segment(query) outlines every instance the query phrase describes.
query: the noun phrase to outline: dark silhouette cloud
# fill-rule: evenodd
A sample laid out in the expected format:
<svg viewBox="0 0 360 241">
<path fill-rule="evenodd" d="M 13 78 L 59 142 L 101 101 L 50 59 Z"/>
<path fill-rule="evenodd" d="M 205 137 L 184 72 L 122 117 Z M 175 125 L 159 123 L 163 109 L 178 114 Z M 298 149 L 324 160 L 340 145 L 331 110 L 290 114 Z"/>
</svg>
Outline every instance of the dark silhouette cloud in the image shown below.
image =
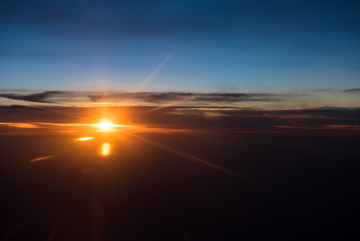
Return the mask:
<svg viewBox="0 0 360 241">
<path fill-rule="evenodd" d="M 9 106 L 1 106 L 1 108 L 8 109 L 12 109 L 27 110 L 36 110 L 43 111 L 44 109 L 40 107 L 32 106 L 16 105 L 13 105 Z"/>
<path fill-rule="evenodd" d="M 89 103 L 128 104 L 134 104 L 139 106 L 152 104 L 154 106 L 164 106 L 175 105 L 185 107 L 190 107 L 214 105 L 225 105 L 234 107 L 238 103 L 260 103 L 271 103 L 275 105 L 288 104 L 293 104 L 291 108 L 299 107 L 306 108 L 302 103 L 306 103 L 308 98 L 312 99 L 317 98 L 317 92 L 336 92 L 345 96 L 354 93 L 360 92 L 358 88 L 344 90 L 334 89 L 315 89 L 311 92 L 307 91 L 295 93 L 227 93 L 218 92 L 212 93 L 190 92 L 117 92 L 73 91 L 47 91 L 35 93 L 33 91 L 24 89 L 18 90 L 0 90 L 0 97 L 16 100 L 28 101 L 38 103 L 67 104 L 65 103 Z M 316 105 L 321 107 L 321 104 Z"/>
<path fill-rule="evenodd" d="M 117 103 L 123 101 L 135 101 L 139 102 L 159 104 L 173 102 L 173 101 L 199 103 L 207 104 L 214 103 L 232 103 L 246 101 L 252 101 L 265 102 L 280 101 L 294 97 L 295 95 L 276 94 L 254 93 L 205 93 L 183 92 L 139 92 L 107 93 L 109 94 L 69 91 L 47 91 L 39 93 L 24 94 L 14 93 L 7 93 L 6 91 L 2 91 L 3 93 L 0 92 L 0 97 L 17 100 L 44 103 L 55 103 L 76 101 L 75 98 L 80 97 L 88 97 L 91 102 L 113 102 Z"/>
<path fill-rule="evenodd" d="M 282 95 L 271 94 L 253 93 L 197 93 L 167 92 L 139 92 L 137 93 L 124 93 L 104 95 L 89 95 L 90 99 L 95 102 L 106 101 L 118 101 L 126 99 L 132 99 L 146 102 L 155 103 L 161 103 L 173 101 L 179 101 L 183 100 L 185 101 L 210 103 L 225 102 L 229 103 L 233 102 L 246 101 L 273 101 L 281 99 Z"/>
<path fill-rule="evenodd" d="M 0 97 L 2 97 L 10 99 L 28 101 L 32 102 L 49 103 L 53 103 L 50 101 L 48 101 L 49 98 L 54 96 L 58 96 L 63 94 L 67 92 L 57 91 L 47 91 L 45 92 L 33 94 L 23 95 L 15 94 L 9 93 L 11 94 L 0 94 Z"/>
<path fill-rule="evenodd" d="M 352 89 L 348 89 L 344 91 L 346 92 L 360 92 L 360 88 L 356 88 Z"/>
</svg>

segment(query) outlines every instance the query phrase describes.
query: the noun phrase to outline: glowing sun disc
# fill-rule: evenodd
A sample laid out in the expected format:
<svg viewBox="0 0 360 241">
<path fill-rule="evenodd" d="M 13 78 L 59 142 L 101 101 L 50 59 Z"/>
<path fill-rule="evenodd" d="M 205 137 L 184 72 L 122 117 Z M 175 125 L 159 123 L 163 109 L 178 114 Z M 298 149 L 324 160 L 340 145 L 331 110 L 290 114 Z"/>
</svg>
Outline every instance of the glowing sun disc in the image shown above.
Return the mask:
<svg viewBox="0 0 360 241">
<path fill-rule="evenodd" d="M 108 129 L 114 126 L 112 123 L 105 121 L 104 122 L 98 123 L 97 126 L 103 129 Z"/>
</svg>

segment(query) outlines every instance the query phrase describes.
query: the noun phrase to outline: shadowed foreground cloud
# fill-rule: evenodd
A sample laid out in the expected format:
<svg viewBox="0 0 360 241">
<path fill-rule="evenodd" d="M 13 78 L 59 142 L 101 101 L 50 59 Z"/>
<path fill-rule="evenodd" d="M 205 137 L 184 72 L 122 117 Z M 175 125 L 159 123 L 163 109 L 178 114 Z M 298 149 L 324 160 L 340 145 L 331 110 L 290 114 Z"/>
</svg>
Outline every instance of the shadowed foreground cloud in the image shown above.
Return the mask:
<svg viewBox="0 0 360 241">
<path fill-rule="evenodd" d="M 209 232 L 216 228 L 214 240 L 221 240 L 230 232 L 223 225 L 234 227 L 229 240 L 233 240 L 233 235 L 249 227 L 253 230 L 245 240 L 253 240 L 254 234 L 267 234 L 257 240 L 268 240 L 268 229 L 278 228 L 272 225 L 266 230 L 270 223 L 280 224 L 277 233 L 284 233 L 284 222 L 290 222 L 291 229 L 285 239 L 311 229 L 302 225 L 311 223 L 308 218 L 316 219 L 316 226 L 311 226 L 316 232 L 314 237 L 328 232 L 329 226 L 338 231 L 338 220 L 347 220 L 348 212 L 357 221 L 359 201 L 357 197 L 359 166 L 360 108 L 321 108 L 290 110 L 262 110 L 238 108 L 168 107 L 152 111 L 153 107 L 110 107 L 106 108 L 64 107 L 48 107 L 0 106 L 1 176 L 4 184 L 15 188 L 3 189 L 2 208 L 9 227 L 21 219 L 26 211 L 33 214 L 15 235 L 15 240 L 27 240 L 28 234 L 40 236 L 32 240 L 43 240 L 44 234 L 52 234 L 61 216 L 67 214 L 58 236 L 70 241 L 77 223 L 80 228 L 75 237 L 87 237 L 83 240 L 92 240 L 93 234 L 89 231 L 97 228 L 99 217 L 95 212 L 100 211 L 103 215 L 104 236 L 117 237 L 113 240 L 131 240 L 130 236 L 115 233 L 126 229 L 129 220 L 126 211 L 132 208 L 136 220 L 140 220 L 136 227 L 138 240 L 183 240 L 182 235 L 169 213 L 174 213 L 192 240 L 209 240 Z M 104 118 L 117 125 L 130 125 L 135 128 L 106 133 L 96 132 L 95 124 Z M 154 231 L 172 230 L 164 239 L 154 237 Z M 339 235 L 339 241 L 349 229 L 346 221 Z M 110 153 L 104 154 L 103 145 L 110 147 Z M 353 223 L 353 233 L 357 233 L 357 223 Z M 170 209 L 168 214 L 159 199 Z M 320 232 L 317 224 L 322 224 L 324 228 Z M 85 137 L 90 139 L 84 142 L 78 140 Z M 28 124 L 39 128 L 25 128 Z M 125 202 L 125 194 L 130 198 Z M 232 221 L 241 219 L 241 223 Z M 151 233 L 142 236 L 145 231 Z M 170 224 L 164 227 L 161 223 Z M 242 240 L 242 236 L 234 240 Z"/>
</svg>

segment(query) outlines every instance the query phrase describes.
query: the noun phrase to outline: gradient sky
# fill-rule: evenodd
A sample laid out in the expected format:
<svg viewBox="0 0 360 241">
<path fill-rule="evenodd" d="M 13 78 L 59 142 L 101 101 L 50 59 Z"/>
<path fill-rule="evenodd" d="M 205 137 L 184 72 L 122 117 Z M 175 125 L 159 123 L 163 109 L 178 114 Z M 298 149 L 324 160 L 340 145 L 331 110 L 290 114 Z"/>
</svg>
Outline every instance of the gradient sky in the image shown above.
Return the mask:
<svg viewBox="0 0 360 241">
<path fill-rule="evenodd" d="M 0 240 L 82 240 L 86 241 L 115 240 L 159 241 L 196 240 L 200 241 L 253 240 L 317 240 L 357 240 L 359 225 L 360 119 L 360 0 L 83 0 L 1 0 L 0 5 L 0 209 L 1 216 Z"/>
<path fill-rule="evenodd" d="M 314 91 L 340 91 L 326 96 L 327 100 L 338 96 L 336 101 L 343 106 L 359 106 L 358 93 L 343 94 L 344 90 L 359 89 L 360 71 L 360 1 L 340 0 L 312 1 L 266 1 L 262 0 L 246 1 L 205 1 L 197 0 L 185 1 L 139 0 L 130 1 L 2 1 L 0 7 L 0 90 L 5 91 L 20 89 L 39 91 L 55 90 L 68 91 L 119 91 L 134 92 L 143 91 L 168 92 L 275 93 L 292 93 Z M 0 104 L 9 104 L 8 100 L 0 97 Z M 318 99 L 323 99 L 320 92 Z"/>
</svg>

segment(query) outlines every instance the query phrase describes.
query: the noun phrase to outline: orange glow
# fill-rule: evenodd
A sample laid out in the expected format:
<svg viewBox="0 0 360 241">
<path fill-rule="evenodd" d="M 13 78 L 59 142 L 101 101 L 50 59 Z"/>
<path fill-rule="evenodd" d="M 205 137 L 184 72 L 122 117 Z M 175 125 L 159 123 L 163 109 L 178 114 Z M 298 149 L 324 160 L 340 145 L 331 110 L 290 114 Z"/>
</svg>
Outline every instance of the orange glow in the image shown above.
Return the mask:
<svg viewBox="0 0 360 241">
<path fill-rule="evenodd" d="M 76 140 L 81 141 L 86 141 L 94 139 L 94 137 L 81 137 L 83 138 L 79 138 Z"/>
<path fill-rule="evenodd" d="M 39 126 L 33 124 L 25 123 L 0 123 L 0 125 L 5 125 L 13 127 L 22 128 L 39 128 Z"/>
<path fill-rule="evenodd" d="M 108 129 L 114 126 L 113 125 L 113 124 L 107 121 L 103 121 L 103 122 L 97 124 L 98 127 L 99 125 L 99 127 L 104 129 Z"/>
<path fill-rule="evenodd" d="M 96 131 L 103 132 L 111 132 L 118 131 L 119 127 L 120 129 L 129 128 L 133 126 L 124 125 L 112 124 L 111 122 L 104 120 L 105 121 L 95 124 L 92 125 L 100 128 L 100 129 Z"/>
<path fill-rule="evenodd" d="M 108 142 L 104 142 L 102 145 L 101 151 L 102 155 L 106 156 L 109 155 L 110 151 L 110 144 Z"/>
</svg>

